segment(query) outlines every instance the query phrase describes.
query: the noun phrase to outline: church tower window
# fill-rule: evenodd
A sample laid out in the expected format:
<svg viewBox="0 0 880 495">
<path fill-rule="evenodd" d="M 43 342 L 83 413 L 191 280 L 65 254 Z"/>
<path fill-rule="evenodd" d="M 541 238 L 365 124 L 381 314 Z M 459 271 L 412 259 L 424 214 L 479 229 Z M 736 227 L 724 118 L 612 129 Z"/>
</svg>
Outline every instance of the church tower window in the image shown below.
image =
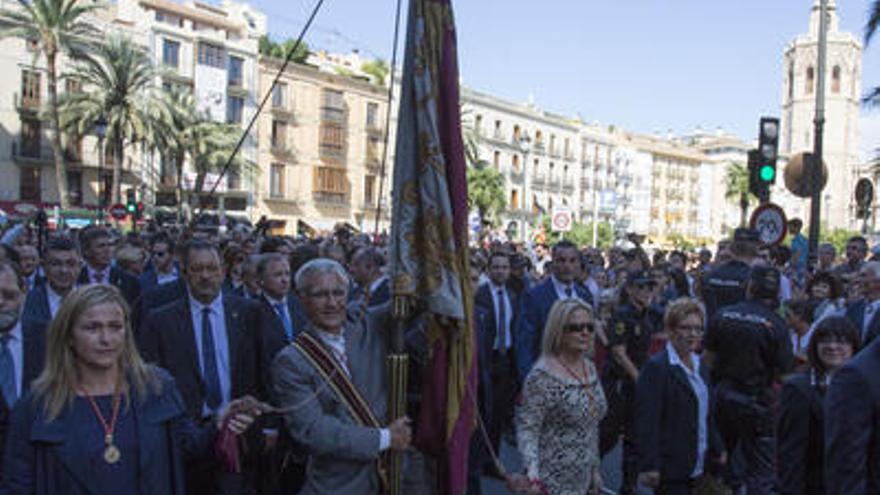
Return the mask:
<svg viewBox="0 0 880 495">
<path fill-rule="evenodd" d="M 806 94 L 812 94 L 814 90 L 814 69 L 812 66 L 807 68 L 806 75 L 806 79 L 805 90 Z"/>
<path fill-rule="evenodd" d="M 841 86 L 841 71 L 840 66 L 834 66 L 832 70 L 832 93 L 839 94 Z"/>
</svg>

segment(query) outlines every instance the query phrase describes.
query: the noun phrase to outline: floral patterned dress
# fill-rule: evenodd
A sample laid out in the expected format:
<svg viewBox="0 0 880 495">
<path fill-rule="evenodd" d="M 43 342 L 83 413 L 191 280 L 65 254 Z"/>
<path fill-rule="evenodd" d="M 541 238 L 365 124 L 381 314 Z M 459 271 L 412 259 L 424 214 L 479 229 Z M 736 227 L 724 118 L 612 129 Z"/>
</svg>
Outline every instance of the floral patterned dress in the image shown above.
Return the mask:
<svg viewBox="0 0 880 495">
<path fill-rule="evenodd" d="M 593 363 L 585 359 L 589 375 L 589 381 L 586 387 L 573 377 L 560 376 L 549 368 L 546 360 L 542 358 L 535 365 L 526 378 L 523 390 L 523 403 L 517 414 L 517 440 L 524 464 L 530 472 L 536 472 L 547 493 L 553 495 L 585 495 L 593 482 L 593 473 L 598 471 L 600 463 L 599 446 L 599 424 L 607 410 L 606 400 Z"/>
</svg>

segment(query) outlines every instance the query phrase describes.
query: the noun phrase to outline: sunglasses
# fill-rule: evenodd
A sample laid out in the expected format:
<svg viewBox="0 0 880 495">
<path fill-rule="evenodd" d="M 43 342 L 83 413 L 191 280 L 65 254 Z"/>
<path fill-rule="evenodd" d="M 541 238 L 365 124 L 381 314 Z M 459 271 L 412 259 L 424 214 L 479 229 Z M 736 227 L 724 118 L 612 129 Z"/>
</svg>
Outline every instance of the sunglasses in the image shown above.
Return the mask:
<svg viewBox="0 0 880 495">
<path fill-rule="evenodd" d="M 580 324 L 567 324 L 563 326 L 565 333 L 581 333 L 585 331 L 592 333 L 594 332 L 594 323 L 582 323 Z"/>
</svg>

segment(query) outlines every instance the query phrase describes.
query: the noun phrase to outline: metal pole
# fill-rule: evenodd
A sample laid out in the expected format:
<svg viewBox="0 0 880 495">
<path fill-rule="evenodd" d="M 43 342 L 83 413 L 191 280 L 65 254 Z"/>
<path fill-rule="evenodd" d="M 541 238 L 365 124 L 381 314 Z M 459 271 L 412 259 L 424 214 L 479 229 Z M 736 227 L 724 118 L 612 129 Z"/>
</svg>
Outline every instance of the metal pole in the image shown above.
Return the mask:
<svg viewBox="0 0 880 495">
<path fill-rule="evenodd" d="M 598 207 L 599 209 L 598 193 L 595 180 L 594 179 L 593 188 L 593 209 L 592 232 L 592 247 L 596 248 L 598 244 Z"/>
<path fill-rule="evenodd" d="M 103 173 L 105 155 L 104 152 L 104 136 L 99 137 L 98 152 L 98 188 L 97 186 L 98 194 L 98 224 L 103 225 L 104 221 L 104 217 L 103 213 L 104 209 L 104 199 L 103 184 L 104 180 Z"/>
<path fill-rule="evenodd" d="M 818 258 L 818 248 L 820 224 L 823 148 L 823 133 L 825 121 L 825 84 L 826 62 L 828 17 L 828 0 L 820 0 L 820 23 L 819 27 L 816 99 L 816 105 L 814 123 L 815 129 L 814 134 L 814 146 L 810 172 L 811 196 L 811 207 L 809 233 L 809 266 L 815 266 Z"/>
</svg>

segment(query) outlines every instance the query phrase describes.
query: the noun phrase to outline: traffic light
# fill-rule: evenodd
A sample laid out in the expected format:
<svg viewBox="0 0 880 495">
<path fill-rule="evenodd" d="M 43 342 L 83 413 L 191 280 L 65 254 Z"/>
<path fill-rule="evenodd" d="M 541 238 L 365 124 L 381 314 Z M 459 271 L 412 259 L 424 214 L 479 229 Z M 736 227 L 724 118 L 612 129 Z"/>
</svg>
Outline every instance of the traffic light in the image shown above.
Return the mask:
<svg viewBox="0 0 880 495">
<path fill-rule="evenodd" d="M 128 214 L 133 216 L 137 213 L 137 209 L 136 192 L 134 188 L 130 188 L 126 190 L 126 210 Z"/>
<path fill-rule="evenodd" d="M 135 219 L 140 221 L 143 217 L 144 211 L 144 207 L 145 207 L 143 202 L 137 202 L 136 204 Z"/>
<path fill-rule="evenodd" d="M 769 197 L 770 185 L 775 183 L 776 179 L 776 170 L 779 130 L 779 119 L 775 118 L 765 117 L 760 119 L 759 138 L 759 145 L 758 149 L 760 162 L 757 167 L 757 179 L 764 194 L 763 196 L 759 196 L 763 202 L 769 201 Z"/>
<path fill-rule="evenodd" d="M 759 150 L 754 149 L 748 151 L 748 163 L 749 185 L 749 192 L 759 198 L 764 198 L 766 192 L 768 191 L 765 183 L 761 181 L 759 175 L 762 162 Z"/>
</svg>

